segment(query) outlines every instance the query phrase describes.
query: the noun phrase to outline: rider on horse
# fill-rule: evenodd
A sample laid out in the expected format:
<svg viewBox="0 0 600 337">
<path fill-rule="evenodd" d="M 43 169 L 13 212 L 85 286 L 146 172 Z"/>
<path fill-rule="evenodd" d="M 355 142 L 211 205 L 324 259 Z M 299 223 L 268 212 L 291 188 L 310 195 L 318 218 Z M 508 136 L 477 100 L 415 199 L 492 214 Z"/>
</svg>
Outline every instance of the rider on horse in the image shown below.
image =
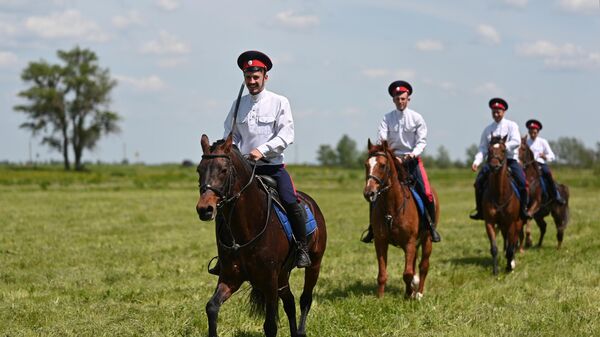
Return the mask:
<svg viewBox="0 0 600 337">
<path fill-rule="evenodd" d="M 539 164 L 543 178 L 547 184 L 549 194 L 552 199 L 552 191 L 554 191 L 554 197 L 557 203 L 564 205 L 565 201 L 561 195 L 555 183 L 549 167 L 547 163 L 554 160 L 555 156 L 547 140 L 539 136 L 539 133 L 542 129 L 542 123 L 535 119 L 531 119 L 526 122 L 526 126 L 530 137 L 527 140 L 527 144 L 531 150 L 535 159 Z"/>
<path fill-rule="evenodd" d="M 484 155 L 488 152 L 489 142 L 493 136 L 507 136 L 506 145 L 507 164 L 516 183 L 519 194 L 520 202 L 521 218 L 526 219 L 530 217 L 527 211 L 527 206 L 528 198 L 526 186 L 526 179 L 524 171 L 518 160 L 518 151 L 521 141 L 518 124 L 503 117 L 508 107 L 507 102 L 501 98 L 492 98 L 489 102 L 489 104 L 494 122 L 487 126 L 482 133 L 479 147 L 472 166 L 472 171 L 476 172 L 479 166 L 484 161 Z M 486 163 L 479 172 L 475 182 L 476 209 L 476 213 L 470 215 L 470 219 L 483 220 L 481 205 L 482 199 L 490 169 Z"/>
<path fill-rule="evenodd" d="M 442 240 L 436 229 L 435 218 L 436 220 L 436 211 L 434 199 L 425 169 L 420 156 L 426 146 L 427 127 L 422 115 L 413 110 L 407 108 L 413 90 L 411 85 L 405 81 L 395 81 L 389 85 L 388 92 L 392 98 L 395 105 L 396 109 L 386 114 L 381 123 L 378 130 L 379 142 L 386 140 L 396 156 L 407 156 L 414 160 L 407 161 L 406 165 L 411 176 L 416 181 L 416 189 L 424 203 L 429 216 L 427 221 L 433 242 L 438 242 Z M 366 243 L 373 241 L 373 231 L 370 223 L 367 232 L 367 233 L 361 240 Z"/>
<path fill-rule="evenodd" d="M 294 140 L 294 126 L 289 100 L 285 97 L 264 89 L 268 78 L 267 72 L 272 68 L 272 63 L 268 56 L 258 51 L 246 51 L 238 57 L 237 64 L 243 72 L 245 84 L 250 94 L 241 97 L 235 128 L 233 124 L 236 102 L 234 101 L 230 111 L 224 123 L 224 139 L 233 131 L 233 140 L 243 155 L 256 162 L 256 175 L 269 175 L 276 180 L 278 192 L 291 224 L 294 235 L 297 242 L 297 253 L 296 266 L 301 269 L 312 265 L 307 251 L 306 236 L 306 216 L 305 211 L 299 202 L 295 188 L 291 178 L 285 168 L 283 152 Z M 220 271 L 218 262 L 215 267 L 209 270 L 210 274 L 218 275 Z"/>
</svg>

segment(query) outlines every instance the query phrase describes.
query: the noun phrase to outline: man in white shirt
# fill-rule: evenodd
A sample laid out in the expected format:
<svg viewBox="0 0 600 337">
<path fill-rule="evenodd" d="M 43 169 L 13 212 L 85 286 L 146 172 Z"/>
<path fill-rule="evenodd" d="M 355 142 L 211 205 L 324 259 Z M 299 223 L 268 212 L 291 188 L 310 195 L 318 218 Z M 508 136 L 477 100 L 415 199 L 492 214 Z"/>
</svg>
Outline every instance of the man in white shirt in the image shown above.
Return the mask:
<svg viewBox="0 0 600 337">
<path fill-rule="evenodd" d="M 427 128 L 425 121 L 421 115 L 415 111 L 407 107 L 410 101 L 410 97 L 413 91 L 412 87 L 407 81 L 395 81 L 390 84 L 388 88 L 388 92 L 392 98 L 396 108 L 384 116 L 378 130 L 379 142 L 386 140 L 394 152 L 397 157 L 407 156 L 411 159 L 403 161 L 416 183 L 415 187 L 422 199 L 428 214 L 427 220 L 433 243 L 441 241 L 441 237 L 437 231 L 435 222 L 436 216 L 434 199 L 425 169 L 421 159 L 421 155 L 426 146 Z M 372 242 L 373 234 L 370 223 L 367 233 L 361 240 L 366 243 Z"/>
<path fill-rule="evenodd" d="M 549 166 L 546 164 L 555 160 L 555 156 L 547 140 L 539 136 L 539 133 L 543 127 L 541 122 L 532 118 L 526 122 L 526 128 L 528 129 L 529 137 L 527 140 L 527 144 L 531 150 L 535 159 L 539 164 L 542 174 L 542 178 L 545 179 L 548 190 L 548 194 L 552 197 L 553 194 L 556 202 L 562 205 L 566 203 L 562 197 L 555 183 Z"/>
<path fill-rule="evenodd" d="M 235 128 L 233 124 L 236 101 L 233 102 L 231 109 L 224 123 L 224 138 L 233 132 L 233 141 L 243 155 L 256 162 L 256 175 L 269 175 L 277 181 L 277 189 L 290 221 L 297 244 L 296 266 L 301 269 L 311 265 L 310 258 L 307 252 L 306 235 L 306 216 L 305 211 L 299 202 L 293 182 L 285 168 L 283 151 L 294 141 L 294 126 L 289 100 L 285 97 L 264 89 L 268 78 L 267 72 L 272 68 L 272 63 L 268 56 L 258 51 L 246 51 L 239 56 L 237 62 L 239 67 L 243 72 L 245 84 L 250 94 L 241 97 L 237 114 Z M 209 273 L 219 275 L 219 263 Z"/>
<path fill-rule="evenodd" d="M 516 183 L 519 194 L 521 209 L 521 218 L 526 219 L 531 216 L 527 213 L 527 207 L 528 197 L 526 187 L 526 180 L 524 171 L 518 160 L 518 151 L 521 141 L 518 125 L 514 122 L 504 118 L 505 113 L 508 108 L 507 102 L 500 98 L 492 98 L 488 104 L 491 110 L 493 122 L 485 128 L 481 135 L 479 148 L 472 165 L 472 171 L 476 172 L 488 151 L 489 143 L 493 136 L 507 136 L 506 144 L 506 152 L 507 164 Z M 476 208 L 476 213 L 470 215 L 470 218 L 478 220 L 483 219 L 481 208 L 481 200 L 490 170 L 486 162 L 481 168 L 475 182 Z"/>
</svg>

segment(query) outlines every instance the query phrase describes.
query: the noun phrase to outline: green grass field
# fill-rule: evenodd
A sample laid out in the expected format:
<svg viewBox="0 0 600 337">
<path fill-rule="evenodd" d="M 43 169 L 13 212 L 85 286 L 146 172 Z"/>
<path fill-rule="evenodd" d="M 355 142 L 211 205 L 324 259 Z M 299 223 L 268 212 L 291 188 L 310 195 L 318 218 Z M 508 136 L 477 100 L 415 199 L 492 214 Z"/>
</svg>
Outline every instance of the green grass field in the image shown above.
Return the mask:
<svg viewBox="0 0 600 337">
<path fill-rule="evenodd" d="M 213 222 L 199 222 L 195 209 L 198 193 L 195 169 L 164 165 L 155 167 L 135 166 L 92 166 L 89 172 L 67 173 L 56 167 L 26 168 L 0 166 L 0 336 L 206 336 L 207 322 L 204 307 L 216 286 L 216 278 L 206 273 L 206 263 L 216 252 Z M 518 255 L 516 271 L 510 274 L 503 273 L 506 259 L 500 258 L 501 274 L 493 278 L 489 247 L 483 223 L 469 220 L 467 215 L 473 206 L 472 173 L 467 170 L 430 170 L 430 179 L 439 193 L 442 213 L 439 229 L 444 241 L 434 246 L 424 297 L 421 302 L 404 300 L 402 276 L 403 252 L 391 246 L 389 257 L 389 279 L 385 298 L 375 298 L 377 268 L 373 245 L 362 244 L 358 239 L 367 222 L 368 205 L 362 197 L 363 175 L 362 170 L 343 170 L 291 166 L 290 171 L 298 188 L 310 194 L 317 200 L 327 219 L 329 241 L 308 322 L 308 336 L 600 336 L 600 173 L 589 170 L 556 170 L 554 174 L 571 188 L 571 222 L 567 229 L 562 249 L 557 252 L 554 223 L 550 220 L 544 247 Z M 262 336 L 262 322 L 247 315 L 246 299 L 250 288 L 246 285 L 223 305 L 219 318 L 219 331 L 222 336 L 251 337 Z M 301 271 L 292 273 L 293 290 L 298 301 L 301 288 Z M 287 321 L 280 305 L 280 336 L 289 336 Z M 534 242 L 540 231 L 533 225 Z"/>
</svg>

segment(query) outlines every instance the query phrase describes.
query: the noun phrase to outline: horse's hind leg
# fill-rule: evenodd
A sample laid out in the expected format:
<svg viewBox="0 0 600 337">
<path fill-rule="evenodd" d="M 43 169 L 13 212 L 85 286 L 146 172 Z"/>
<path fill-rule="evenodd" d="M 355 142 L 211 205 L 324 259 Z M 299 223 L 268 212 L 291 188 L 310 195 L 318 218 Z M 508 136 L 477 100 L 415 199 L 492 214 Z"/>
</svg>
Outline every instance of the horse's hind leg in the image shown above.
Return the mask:
<svg viewBox="0 0 600 337">
<path fill-rule="evenodd" d="M 507 265 L 506 270 L 509 272 L 513 270 L 516 265 L 515 256 L 515 252 L 518 245 L 519 232 L 521 232 L 522 228 L 522 224 L 521 220 L 517 220 L 516 222 L 512 223 L 508 229 L 507 234 L 505 237 L 505 242 L 507 242 L 506 256 L 507 260 Z"/>
<path fill-rule="evenodd" d="M 494 224 L 490 223 L 486 223 L 486 230 L 490 244 L 490 252 L 492 256 L 493 260 L 493 274 L 496 275 L 498 274 L 498 250 L 496 242 L 496 232 Z"/>
<path fill-rule="evenodd" d="M 569 214 L 568 215 L 569 210 L 567 205 L 556 206 L 556 209 L 553 208 L 552 212 L 552 216 L 556 226 L 557 230 L 557 243 L 558 241 L 557 249 L 560 249 L 562 244 L 563 239 L 565 230 L 567 226 Z"/>
<path fill-rule="evenodd" d="M 290 336 L 294 337 L 297 336 L 296 315 L 295 299 L 291 291 L 287 277 L 287 273 L 283 273 L 280 277 L 279 290 L 278 289 L 279 296 L 282 300 L 284 309 L 288 319 L 290 330 Z M 285 276 L 285 281 L 280 279 Z"/>
<path fill-rule="evenodd" d="M 301 337 L 306 336 L 306 320 L 312 304 L 312 293 L 318 279 L 320 271 L 320 257 L 318 261 L 313 260 L 313 265 L 310 267 L 305 269 L 305 273 L 304 282 L 303 292 L 300 299 L 300 306 L 301 310 L 300 323 L 297 332 L 297 336 Z"/>
<path fill-rule="evenodd" d="M 266 337 L 276 337 L 277 333 L 278 307 L 278 293 L 277 289 L 276 284 L 272 284 L 272 287 L 267 290 L 264 294 L 265 298 L 265 315 L 266 313 L 265 320 L 263 326 L 264 331 Z"/>
<path fill-rule="evenodd" d="M 426 278 L 428 273 L 429 265 L 429 261 L 432 250 L 432 242 L 429 237 L 424 240 L 422 247 L 422 253 L 421 260 L 419 264 L 419 278 L 415 275 L 412 280 L 418 280 L 418 289 L 416 295 L 415 293 L 415 297 L 418 301 L 422 298 L 424 291 L 424 286 Z"/>
<path fill-rule="evenodd" d="M 220 280 L 213 295 L 206 305 L 206 310 L 208 321 L 209 337 L 217 337 L 217 323 L 218 313 L 221 305 L 238 289 L 241 284 L 242 283 L 236 280 L 232 282 L 226 283 Z"/>
</svg>

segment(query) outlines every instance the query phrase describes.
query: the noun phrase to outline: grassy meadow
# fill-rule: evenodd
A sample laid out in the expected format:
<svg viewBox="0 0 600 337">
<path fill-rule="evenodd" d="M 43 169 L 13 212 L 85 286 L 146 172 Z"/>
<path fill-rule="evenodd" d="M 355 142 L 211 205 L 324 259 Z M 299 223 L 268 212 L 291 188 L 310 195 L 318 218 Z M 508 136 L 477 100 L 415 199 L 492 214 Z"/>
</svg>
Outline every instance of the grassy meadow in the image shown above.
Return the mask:
<svg viewBox="0 0 600 337">
<path fill-rule="evenodd" d="M 206 336 L 207 322 L 204 306 L 214 291 L 217 278 L 206 273 L 206 263 L 216 252 L 213 222 L 200 222 L 195 211 L 198 192 L 195 168 L 172 166 L 91 166 L 87 172 L 63 172 L 60 167 L 25 168 L 0 165 L 0 336 Z M 516 271 L 508 275 L 504 271 L 506 261 L 503 255 L 500 260 L 500 274 L 494 278 L 488 242 L 483 223 L 469 220 L 468 214 L 474 205 L 472 183 L 475 175 L 466 169 L 429 170 L 430 180 L 439 193 L 442 214 L 439 229 L 444 241 L 434 245 L 424 298 L 420 301 L 403 300 L 403 252 L 391 246 L 389 253 L 389 280 L 384 299 L 375 298 L 377 268 L 374 247 L 358 241 L 367 224 L 368 206 L 362 197 L 363 171 L 290 166 L 290 171 L 297 187 L 313 196 L 324 212 L 328 227 L 328 246 L 307 327 L 310 336 L 600 336 L 600 172 L 589 170 L 555 169 L 555 176 L 571 188 L 571 219 L 561 251 L 556 250 L 556 231 L 551 217 L 543 247 L 530 249 L 517 257 Z M 220 336 L 262 337 L 262 322 L 247 315 L 246 299 L 250 288 L 246 285 L 222 306 L 219 318 Z M 302 272 L 295 270 L 292 275 L 292 289 L 298 301 L 301 292 Z M 280 304 L 279 336 L 289 336 L 287 320 Z M 540 230 L 533 224 L 533 238 L 536 243 Z"/>
</svg>

